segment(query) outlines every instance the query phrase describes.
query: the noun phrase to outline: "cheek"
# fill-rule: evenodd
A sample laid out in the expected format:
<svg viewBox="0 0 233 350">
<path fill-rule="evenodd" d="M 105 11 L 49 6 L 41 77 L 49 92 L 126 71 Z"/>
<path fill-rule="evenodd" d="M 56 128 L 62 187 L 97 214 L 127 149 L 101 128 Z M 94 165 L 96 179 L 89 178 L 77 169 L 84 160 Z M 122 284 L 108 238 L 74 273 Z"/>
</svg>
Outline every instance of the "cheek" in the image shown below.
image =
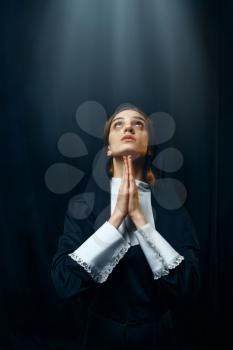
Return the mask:
<svg viewBox="0 0 233 350">
<path fill-rule="evenodd" d="M 149 139 L 147 134 L 144 134 L 141 139 L 141 144 L 145 147 L 143 148 L 147 148 L 148 143 Z"/>
<path fill-rule="evenodd" d="M 115 143 L 116 145 L 117 139 L 116 141 L 116 136 L 112 134 L 109 134 L 109 136 L 108 141 L 109 145 L 114 147 Z"/>
</svg>

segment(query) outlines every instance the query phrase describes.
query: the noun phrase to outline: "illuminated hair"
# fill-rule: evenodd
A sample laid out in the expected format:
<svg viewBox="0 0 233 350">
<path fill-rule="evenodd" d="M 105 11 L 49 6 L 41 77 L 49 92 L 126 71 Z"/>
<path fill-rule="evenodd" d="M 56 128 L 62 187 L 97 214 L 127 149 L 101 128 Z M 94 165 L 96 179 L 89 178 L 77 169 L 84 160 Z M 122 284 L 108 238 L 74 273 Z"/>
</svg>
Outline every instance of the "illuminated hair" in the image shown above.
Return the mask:
<svg viewBox="0 0 233 350">
<path fill-rule="evenodd" d="M 124 110 L 135 110 L 145 118 L 147 123 L 149 136 L 147 152 L 145 156 L 145 159 L 143 172 L 143 176 L 147 183 L 151 186 L 155 183 L 156 179 L 155 175 L 151 168 L 152 162 L 154 159 L 156 155 L 157 150 L 157 146 L 155 144 L 155 134 L 154 130 L 153 125 L 150 119 L 142 110 L 135 106 L 125 106 L 118 108 L 109 118 L 105 123 L 104 132 L 104 145 L 108 147 L 109 141 L 109 134 L 113 118 L 120 112 Z M 109 177 L 113 177 L 113 158 L 111 157 L 108 161 L 107 168 Z"/>
</svg>

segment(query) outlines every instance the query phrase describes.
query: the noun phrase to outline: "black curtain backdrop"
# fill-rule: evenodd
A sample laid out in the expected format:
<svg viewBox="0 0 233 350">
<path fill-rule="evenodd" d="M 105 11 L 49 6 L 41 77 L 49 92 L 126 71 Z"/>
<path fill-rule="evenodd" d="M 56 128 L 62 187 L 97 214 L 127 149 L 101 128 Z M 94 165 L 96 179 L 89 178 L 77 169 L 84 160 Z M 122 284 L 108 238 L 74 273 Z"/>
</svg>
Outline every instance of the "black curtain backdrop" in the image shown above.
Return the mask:
<svg viewBox="0 0 233 350">
<path fill-rule="evenodd" d="M 198 307 L 193 310 L 183 310 L 175 322 L 180 340 L 185 349 L 211 349 L 217 347 L 227 349 L 227 341 L 231 339 L 232 294 L 233 290 L 232 277 L 232 179 L 233 175 L 232 156 L 233 109 L 232 105 L 233 19 L 233 6 L 231 0 L 219 1 L 214 0 L 108 1 L 59 1 L 1 1 L 0 6 L 1 29 L 0 34 L 0 98 L 1 128 L 0 142 L 1 168 L 0 175 L 1 189 L 0 284 L 1 349 L 74 349 L 78 337 L 80 320 L 83 311 L 72 301 L 60 301 L 54 289 L 50 276 L 51 259 L 56 250 L 58 238 L 62 232 L 64 216 L 69 198 L 85 188 L 97 149 L 101 149 L 102 141 L 88 134 L 78 126 L 75 118 L 78 107 L 86 101 L 95 101 L 104 107 L 108 116 L 122 103 L 129 102 L 143 109 L 148 114 L 161 111 L 171 114 L 176 124 L 176 134 L 163 147 L 177 147 L 183 153 L 184 163 L 181 169 L 172 175 L 184 184 L 188 192 L 186 206 L 192 215 L 201 245 L 200 261 L 202 280 L 202 289 Z M 69 192 L 57 195 L 46 186 L 45 176 L 48 168 L 55 163 L 68 163 L 83 171 L 84 175 L 79 183 Z M 67 132 L 77 133 L 85 144 L 88 153 L 81 157 L 67 158 L 59 151 L 58 139 Z"/>
</svg>

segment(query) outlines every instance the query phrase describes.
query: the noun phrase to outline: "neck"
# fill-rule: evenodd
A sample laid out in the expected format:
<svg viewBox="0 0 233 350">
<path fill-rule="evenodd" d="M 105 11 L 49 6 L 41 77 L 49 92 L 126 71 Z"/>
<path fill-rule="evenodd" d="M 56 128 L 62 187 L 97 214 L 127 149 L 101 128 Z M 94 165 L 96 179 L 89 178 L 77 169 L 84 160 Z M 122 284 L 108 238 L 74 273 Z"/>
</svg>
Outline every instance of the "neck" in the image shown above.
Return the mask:
<svg viewBox="0 0 233 350">
<path fill-rule="evenodd" d="M 145 181 L 143 172 L 144 166 L 144 160 L 146 159 L 138 157 L 140 158 L 132 159 L 132 163 L 134 174 L 134 178 L 138 180 Z M 123 176 L 124 162 L 122 157 L 113 157 L 113 177 L 117 177 L 122 178 Z"/>
</svg>

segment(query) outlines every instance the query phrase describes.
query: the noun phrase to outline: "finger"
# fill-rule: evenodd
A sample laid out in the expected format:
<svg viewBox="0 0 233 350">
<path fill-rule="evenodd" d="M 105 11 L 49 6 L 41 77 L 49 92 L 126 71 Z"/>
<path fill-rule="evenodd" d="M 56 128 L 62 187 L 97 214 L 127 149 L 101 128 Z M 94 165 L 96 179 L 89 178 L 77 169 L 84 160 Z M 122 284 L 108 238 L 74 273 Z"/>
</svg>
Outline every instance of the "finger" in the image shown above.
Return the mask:
<svg viewBox="0 0 233 350">
<path fill-rule="evenodd" d="M 133 174 L 132 158 L 130 155 L 128 159 L 129 176 L 129 181 L 131 189 L 133 189 L 133 188 L 135 184 L 135 180 Z"/>
<path fill-rule="evenodd" d="M 125 167 L 123 166 L 122 176 L 122 180 L 124 180 L 125 172 Z M 124 161 L 124 156 L 123 159 Z"/>
<path fill-rule="evenodd" d="M 133 176 L 134 175 L 133 170 L 132 160 L 132 156 L 130 154 L 128 158 L 128 162 L 129 172 L 130 176 Z"/>
<path fill-rule="evenodd" d="M 125 156 L 123 156 L 124 162 L 124 182 L 125 188 L 128 188 L 128 170 L 127 161 Z"/>
<path fill-rule="evenodd" d="M 128 164 L 127 157 L 125 157 L 126 170 L 127 184 L 127 188 L 129 185 L 129 168 Z"/>
<path fill-rule="evenodd" d="M 129 179 L 129 183 L 130 189 L 132 186 L 132 182 L 131 184 L 132 180 L 131 177 L 132 172 L 131 165 L 131 161 L 130 154 L 127 158 L 128 170 Z"/>
<path fill-rule="evenodd" d="M 124 165 L 123 168 L 123 169 L 121 182 L 120 187 L 123 188 L 125 184 L 125 177 L 126 169 Z M 124 161 L 124 156 L 123 159 Z"/>
<path fill-rule="evenodd" d="M 134 208 L 134 184 L 133 179 L 134 181 L 132 174 L 132 157 L 129 155 L 127 158 L 128 167 L 129 171 L 129 205 L 128 209 L 130 213 Z"/>
</svg>

